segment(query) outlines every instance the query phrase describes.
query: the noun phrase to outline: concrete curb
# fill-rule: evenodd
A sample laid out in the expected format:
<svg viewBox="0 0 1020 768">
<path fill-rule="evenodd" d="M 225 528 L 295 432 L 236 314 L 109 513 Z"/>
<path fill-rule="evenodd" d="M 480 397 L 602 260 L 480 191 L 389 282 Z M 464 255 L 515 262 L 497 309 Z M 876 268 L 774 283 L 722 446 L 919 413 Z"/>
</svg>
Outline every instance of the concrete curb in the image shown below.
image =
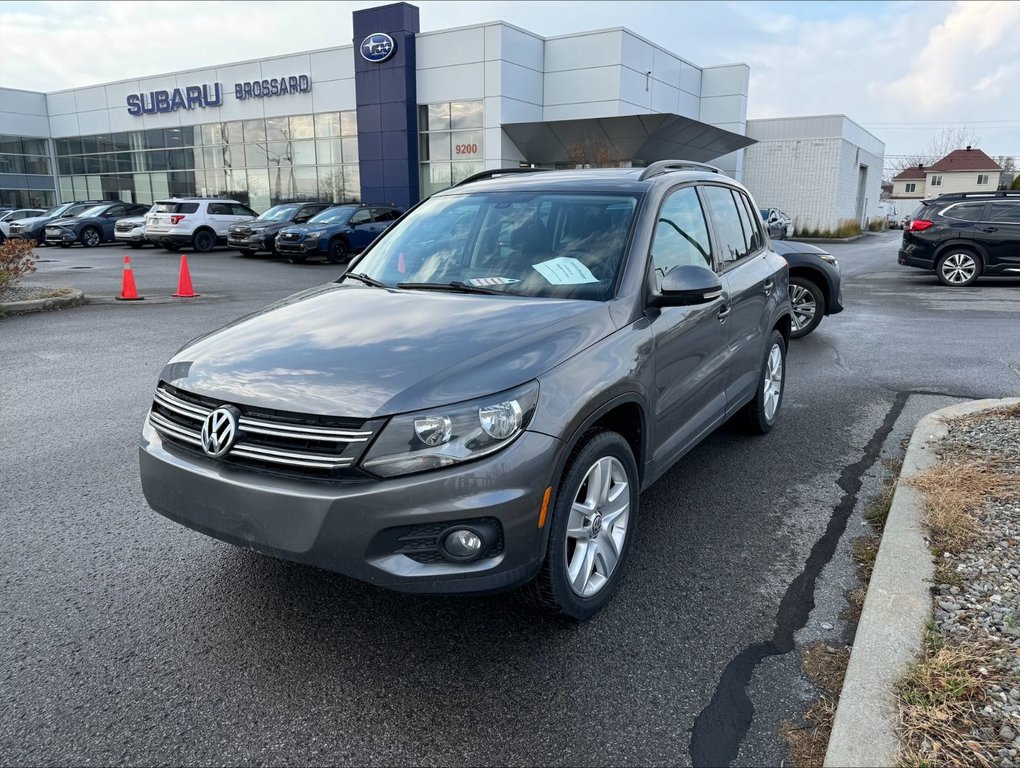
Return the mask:
<svg viewBox="0 0 1020 768">
<path fill-rule="evenodd" d="M 898 715 L 895 686 L 914 660 L 921 644 L 925 627 L 932 614 L 931 587 L 935 572 L 922 519 L 923 510 L 921 497 L 905 480 L 929 468 L 937 459 L 932 446 L 948 434 L 946 421 L 966 414 L 1019 403 L 1018 398 L 980 400 L 948 407 L 929 414 L 919 421 L 910 440 L 892 502 L 857 631 L 824 763 L 825 768 L 881 767 L 895 765 L 899 740 L 896 730 Z"/>
<path fill-rule="evenodd" d="M 82 291 L 73 289 L 71 293 L 61 296 L 42 299 L 29 300 L 0 303 L 0 313 L 13 315 L 68 308 L 88 303 Z"/>
</svg>

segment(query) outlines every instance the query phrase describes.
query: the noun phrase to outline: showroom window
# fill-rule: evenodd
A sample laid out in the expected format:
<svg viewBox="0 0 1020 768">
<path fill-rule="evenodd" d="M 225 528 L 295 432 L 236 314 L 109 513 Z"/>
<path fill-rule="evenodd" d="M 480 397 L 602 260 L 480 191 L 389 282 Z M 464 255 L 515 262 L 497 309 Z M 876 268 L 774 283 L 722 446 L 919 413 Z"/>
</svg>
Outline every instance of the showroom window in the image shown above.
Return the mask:
<svg viewBox="0 0 1020 768">
<path fill-rule="evenodd" d="M 148 203 L 172 195 L 232 196 L 260 212 L 282 201 L 318 200 L 336 202 L 360 198 L 356 111 L 337 112 L 211 123 L 199 126 L 144 130 L 55 140 L 60 197 L 64 201 L 92 197 L 115 198 L 129 202 Z"/>
<path fill-rule="evenodd" d="M 45 138 L 0 135 L 0 174 L 24 174 L 51 177 L 43 180 L 50 189 L 0 189 L 0 205 L 7 207 L 51 207 L 55 197 L 52 186 L 49 140 Z"/>
<path fill-rule="evenodd" d="M 483 101 L 466 101 L 462 102 L 448 102 L 419 106 L 419 156 L 421 163 L 421 197 L 426 197 L 484 169 L 483 124 Z"/>
</svg>

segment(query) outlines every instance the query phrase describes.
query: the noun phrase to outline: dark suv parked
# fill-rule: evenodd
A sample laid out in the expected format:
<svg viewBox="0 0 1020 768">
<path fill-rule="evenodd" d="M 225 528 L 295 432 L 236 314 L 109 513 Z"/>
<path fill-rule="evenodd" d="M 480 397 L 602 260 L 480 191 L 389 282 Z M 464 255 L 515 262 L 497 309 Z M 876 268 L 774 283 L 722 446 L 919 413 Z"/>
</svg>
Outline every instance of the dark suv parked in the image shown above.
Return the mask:
<svg viewBox="0 0 1020 768">
<path fill-rule="evenodd" d="M 906 223 L 898 256 L 898 264 L 935 271 L 939 281 L 945 285 L 955 287 L 972 285 L 981 275 L 1020 275 L 1020 192 L 1000 192 L 990 193 L 964 193 L 943 195 L 935 199 L 924 200 Z"/>
<path fill-rule="evenodd" d="M 115 225 L 117 221 L 126 217 L 142 215 L 149 211 L 150 205 L 127 204 L 118 202 L 97 205 L 86 209 L 75 215 L 49 220 L 44 227 L 45 243 L 68 247 L 78 241 L 85 247 L 94 247 L 104 242 L 114 241 Z"/>
<path fill-rule="evenodd" d="M 36 217 L 24 219 L 11 224 L 9 237 L 36 241 L 37 244 L 44 244 L 45 230 L 50 221 L 62 218 L 74 217 L 84 211 L 102 203 L 110 203 L 114 201 L 89 200 L 63 203 L 48 210 Z"/>
<path fill-rule="evenodd" d="M 198 531 L 255 550 L 337 571 L 392 589 L 426 593 L 486 592 L 528 583 L 527 592 L 538 606 L 583 620 L 608 602 L 621 578 L 638 522 L 639 494 L 724 421 L 738 415 L 753 432 L 768 433 L 780 415 L 791 321 L 786 262 L 773 252 L 748 192 L 712 167 L 672 160 L 637 169 L 535 172 L 487 171 L 423 201 L 371 245 L 338 281 L 299 294 L 188 344 L 163 368 L 140 441 L 140 471 L 145 497 L 156 511 Z"/>
<path fill-rule="evenodd" d="M 231 225 L 228 232 L 228 246 L 235 248 L 245 256 L 253 256 L 260 251 L 276 252 L 275 237 L 285 227 L 292 224 L 303 224 L 320 212 L 330 207 L 332 203 L 305 202 L 303 203 L 285 203 L 274 206 L 260 215 L 254 220 L 243 223 Z"/>
<path fill-rule="evenodd" d="M 331 206 L 300 226 L 289 226 L 282 229 L 275 240 L 278 253 L 287 256 L 291 263 L 301 263 L 313 256 L 322 256 L 331 263 L 338 264 L 348 260 L 351 254 L 360 252 L 367 247 L 404 212 L 395 206 L 380 204 L 352 203 Z"/>
</svg>

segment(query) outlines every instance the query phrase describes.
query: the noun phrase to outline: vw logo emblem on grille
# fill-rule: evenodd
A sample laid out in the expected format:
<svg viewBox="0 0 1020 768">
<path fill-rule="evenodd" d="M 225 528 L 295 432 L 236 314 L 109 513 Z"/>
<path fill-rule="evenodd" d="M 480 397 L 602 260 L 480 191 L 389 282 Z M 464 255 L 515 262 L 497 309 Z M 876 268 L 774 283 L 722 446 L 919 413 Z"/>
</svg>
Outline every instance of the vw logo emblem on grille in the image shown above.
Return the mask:
<svg viewBox="0 0 1020 768">
<path fill-rule="evenodd" d="M 211 457 L 217 458 L 226 454 L 234 444 L 237 436 L 239 410 L 232 406 L 223 406 L 210 413 L 203 424 L 201 432 L 201 442 L 204 452 Z"/>
<path fill-rule="evenodd" d="M 365 38 L 360 47 L 360 52 L 363 58 L 369 62 L 378 63 L 385 61 L 392 55 L 395 50 L 395 43 L 390 35 L 383 33 L 374 33 Z"/>
</svg>

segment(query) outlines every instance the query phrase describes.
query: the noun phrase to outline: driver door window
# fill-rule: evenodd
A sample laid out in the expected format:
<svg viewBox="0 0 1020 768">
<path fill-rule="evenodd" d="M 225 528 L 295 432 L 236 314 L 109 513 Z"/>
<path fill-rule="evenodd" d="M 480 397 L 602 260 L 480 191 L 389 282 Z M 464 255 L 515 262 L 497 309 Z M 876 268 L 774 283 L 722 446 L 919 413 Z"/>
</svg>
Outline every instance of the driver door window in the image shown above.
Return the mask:
<svg viewBox="0 0 1020 768">
<path fill-rule="evenodd" d="M 652 245 L 652 256 L 657 290 L 661 288 L 662 279 L 669 270 L 678 265 L 697 265 L 712 268 L 711 246 L 705 217 L 695 187 L 684 187 L 670 194 L 660 210 Z"/>
<path fill-rule="evenodd" d="M 369 223 L 371 222 L 371 212 L 367 209 L 360 209 L 351 216 L 350 223 L 352 227 Z"/>
</svg>

